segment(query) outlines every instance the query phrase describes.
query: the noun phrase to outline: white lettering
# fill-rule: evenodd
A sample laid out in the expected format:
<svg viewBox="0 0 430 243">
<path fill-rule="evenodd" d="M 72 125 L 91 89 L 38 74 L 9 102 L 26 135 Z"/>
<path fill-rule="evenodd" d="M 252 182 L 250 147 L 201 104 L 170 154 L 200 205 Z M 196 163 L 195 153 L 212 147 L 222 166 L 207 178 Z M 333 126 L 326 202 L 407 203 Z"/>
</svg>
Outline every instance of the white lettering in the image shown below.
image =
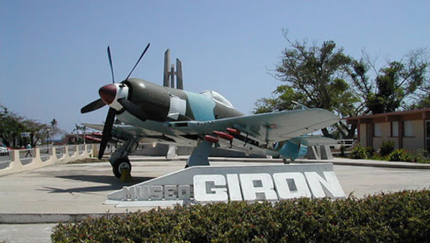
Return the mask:
<svg viewBox="0 0 430 243">
<path fill-rule="evenodd" d="M 178 186 L 178 196 L 179 200 L 190 200 L 191 196 L 191 187 L 188 185 L 182 185 Z"/>
<path fill-rule="evenodd" d="M 194 193 L 194 197 L 196 201 L 203 201 L 201 202 L 210 201 L 227 201 L 228 197 L 225 177 L 222 175 L 196 175 L 193 177 Z M 223 186 L 225 187 L 218 188 L 215 186 Z"/>
<path fill-rule="evenodd" d="M 150 198 L 153 200 L 162 200 L 163 198 L 163 186 L 159 185 L 155 185 L 157 186 L 151 186 L 150 189 Z"/>
<path fill-rule="evenodd" d="M 338 181 L 334 171 L 323 172 L 325 179 L 320 176 L 317 172 L 304 172 L 308 183 L 313 195 L 313 197 L 318 198 L 327 197 L 325 196 L 332 197 L 345 197 L 345 194 L 339 182 Z"/>
<path fill-rule="evenodd" d="M 177 186 L 175 185 L 165 185 L 164 188 L 164 199 L 167 200 L 176 200 L 177 198 L 176 194 L 177 190 Z"/>
<path fill-rule="evenodd" d="M 126 201 L 130 199 L 131 200 L 135 200 L 136 198 L 136 196 L 134 188 L 130 188 L 125 186 L 123 188 L 123 200 Z"/>
<path fill-rule="evenodd" d="M 303 174 L 298 172 L 291 172 L 289 173 L 273 173 L 273 177 L 275 184 L 276 190 L 278 193 L 280 199 L 289 199 L 303 197 L 310 197 L 312 195 L 306 182 L 306 180 Z"/>
<path fill-rule="evenodd" d="M 147 186 L 143 187 L 134 187 L 136 188 L 135 191 L 136 189 L 137 198 L 140 200 L 148 200 L 149 198 L 149 187 Z"/>
<path fill-rule="evenodd" d="M 238 176 L 237 174 L 227 174 L 227 182 L 229 197 L 231 201 L 241 201 L 243 200 L 240 187 Z"/>
<path fill-rule="evenodd" d="M 123 187 L 122 192 L 122 201 L 147 200 L 191 200 L 203 202 L 212 202 L 242 201 L 242 200 L 253 201 L 289 199 L 303 197 L 311 197 L 315 198 L 328 197 L 334 198 L 345 197 L 343 190 L 333 171 L 325 171 L 322 176 L 316 172 L 283 172 L 270 174 L 266 173 L 224 174 L 193 175 L 193 185 L 153 185 L 133 187 Z"/>
<path fill-rule="evenodd" d="M 242 189 L 244 200 L 252 201 L 259 200 L 279 200 L 276 191 L 274 190 L 274 186 L 272 178 L 270 174 L 262 173 L 260 174 L 240 174 L 240 178 Z"/>
</svg>

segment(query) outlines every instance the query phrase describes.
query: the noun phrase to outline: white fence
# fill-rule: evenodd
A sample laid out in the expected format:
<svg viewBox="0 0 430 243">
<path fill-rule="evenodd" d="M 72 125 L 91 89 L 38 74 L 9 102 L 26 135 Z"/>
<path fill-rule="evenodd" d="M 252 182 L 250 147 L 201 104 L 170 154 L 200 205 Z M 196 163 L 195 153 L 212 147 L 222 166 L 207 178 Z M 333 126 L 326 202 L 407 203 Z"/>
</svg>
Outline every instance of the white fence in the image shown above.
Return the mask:
<svg viewBox="0 0 430 243">
<path fill-rule="evenodd" d="M 353 147 L 356 141 L 355 139 L 340 139 L 335 141 L 337 141 L 337 144 L 332 146 L 335 150 L 340 150 L 342 146 L 348 149 L 349 149 Z"/>
<path fill-rule="evenodd" d="M 94 153 L 94 145 L 90 144 L 85 145 L 74 145 L 50 147 L 45 147 L 30 149 L 26 149 L 14 150 L 0 153 L 0 176 L 13 173 L 30 170 L 41 167 L 54 164 L 61 164 L 81 159 L 92 157 Z"/>
</svg>

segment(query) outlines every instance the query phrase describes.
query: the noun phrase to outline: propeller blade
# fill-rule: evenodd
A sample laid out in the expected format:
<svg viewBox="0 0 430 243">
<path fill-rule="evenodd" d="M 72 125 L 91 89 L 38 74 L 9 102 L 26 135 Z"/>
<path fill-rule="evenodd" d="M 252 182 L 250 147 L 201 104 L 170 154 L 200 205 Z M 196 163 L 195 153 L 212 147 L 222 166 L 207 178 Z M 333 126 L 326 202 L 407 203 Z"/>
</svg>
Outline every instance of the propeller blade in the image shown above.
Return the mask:
<svg viewBox="0 0 430 243">
<path fill-rule="evenodd" d="M 130 72 L 126 79 L 124 80 L 128 80 L 128 79 L 138 64 L 148 49 L 150 45 L 150 43 L 148 43 L 148 44 L 141 55 L 133 68 Z"/>
<path fill-rule="evenodd" d="M 119 99 L 118 101 L 129 113 L 133 115 L 139 119 L 143 121 L 146 121 L 147 117 L 145 113 L 140 107 L 126 99 Z"/>
<path fill-rule="evenodd" d="M 110 48 L 108 45 L 107 50 L 108 56 L 111 72 L 112 78 L 112 82 L 115 83 L 114 74 L 113 64 L 111 54 Z"/>
<path fill-rule="evenodd" d="M 81 109 L 81 113 L 84 114 L 82 113 L 87 113 L 98 109 L 104 106 L 106 104 L 100 99 L 94 101 L 89 104 L 88 104 L 82 108 Z"/>
<path fill-rule="evenodd" d="M 100 146 L 98 158 L 100 159 L 102 158 L 107 145 L 111 137 L 111 134 L 113 127 L 116 111 L 115 109 L 111 108 L 109 108 L 108 115 L 107 115 L 103 130 L 102 135 L 102 140 L 100 144 Z"/>
</svg>

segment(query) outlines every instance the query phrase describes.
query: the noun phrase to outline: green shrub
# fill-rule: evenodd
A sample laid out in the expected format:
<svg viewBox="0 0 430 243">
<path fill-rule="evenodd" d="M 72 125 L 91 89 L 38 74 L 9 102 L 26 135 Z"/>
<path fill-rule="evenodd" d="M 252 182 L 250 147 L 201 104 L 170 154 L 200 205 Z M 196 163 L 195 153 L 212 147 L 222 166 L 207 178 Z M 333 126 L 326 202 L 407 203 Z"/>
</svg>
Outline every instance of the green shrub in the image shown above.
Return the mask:
<svg viewBox="0 0 430 243">
<path fill-rule="evenodd" d="M 359 144 L 356 144 L 352 149 L 350 156 L 353 159 L 366 159 L 368 158 L 366 149 Z"/>
<path fill-rule="evenodd" d="M 379 149 L 379 155 L 383 157 L 388 155 L 392 153 L 395 149 L 395 143 L 392 141 L 384 141 Z"/>
<path fill-rule="evenodd" d="M 414 150 L 410 152 L 409 153 L 412 159 L 412 162 L 423 163 L 430 163 L 430 155 L 428 151 L 424 149 L 417 149 L 419 150 Z"/>
<path fill-rule="evenodd" d="M 395 150 L 389 154 L 389 161 L 404 161 L 404 159 L 406 156 L 406 152 L 402 149 L 398 149 L 396 150 Z"/>
<path fill-rule="evenodd" d="M 356 144 L 352 149 L 350 156 L 350 158 L 355 159 L 367 159 L 371 158 L 374 154 L 375 150 L 371 147 L 367 147 L 365 148 L 360 145 L 361 144 Z"/>
<path fill-rule="evenodd" d="M 274 204 L 266 202 L 260 203 L 233 202 L 204 205 L 195 205 L 186 207 L 178 206 L 172 209 L 155 209 L 148 212 L 140 212 L 121 215 L 109 215 L 99 218 L 90 218 L 78 223 L 59 224 L 54 229 L 51 237 L 53 242 L 428 242 L 430 238 L 430 191 L 408 191 L 370 196 L 359 199 L 352 196 L 339 200 L 303 198 L 283 201 Z"/>
<path fill-rule="evenodd" d="M 367 158 L 369 158 L 373 157 L 375 153 L 375 149 L 372 147 L 366 147 L 365 149 Z"/>
</svg>

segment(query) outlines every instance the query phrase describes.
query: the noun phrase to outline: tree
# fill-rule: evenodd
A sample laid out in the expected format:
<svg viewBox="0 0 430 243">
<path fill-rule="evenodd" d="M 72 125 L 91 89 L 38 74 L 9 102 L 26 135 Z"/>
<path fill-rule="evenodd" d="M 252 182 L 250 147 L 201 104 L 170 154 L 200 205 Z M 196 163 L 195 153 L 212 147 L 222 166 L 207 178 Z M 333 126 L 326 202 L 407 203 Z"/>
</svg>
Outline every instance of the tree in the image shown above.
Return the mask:
<svg viewBox="0 0 430 243">
<path fill-rule="evenodd" d="M 285 38 L 290 46 L 283 53 L 281 64 L 276 67 L 276 73 L 273 75 L 278 79 L 286 83 L 286 85 L 281 85 L 273 92 L 278 97 L 269 99 L 261 99 L 256 103 L 257 107 L 253 112 L 261 112 L 265 111 L 291 109 L 294 100 L 308 107 L 321 108 L 329 110 L 334 112 L 340 116 L 346 116 L 351 114 L 354 102 L 360 101 L 351 89 L 349 83 L 344 79 L 348 77 L 346 70 L 354 59 L 344 54 L 342 49 L 337 47 L 333 41 L 325 41 L 320 47 L 315 44 L 308 47 L 306 41 L 300 42 L 293 42 L 287 37 L 285 32 Z M 332 136 L 327 129 L 321 130 L 325 136 Z"/>
<path fill-rule="evenodd" d="M 9 146 L 25 145 L 20 141 L 21 144 L 16 144 L 15 141 L 21 137 L 21 132 L 30 132 L 30 141 L 25 141 L 31 143 L 33 147 L 41 140 L 47 138 L 49 128 L 49 135 L 53 136 L 62 131 L 57 127 L 58 122 L 54 118 L 50 126 L 30 119 L 27 119 L 14 113 L 9 111 L 9 109 L 1 105 L 0 106 L 1 109 L 0 114 L 0 134 Z"/>
<path fill-rule="evenodd" d="M 419 93 L 428 81 L 427 74 L 429 63 L 422 48 L 415 51 L 411 51 L 407 56 L 400 61 L 393 61 L 388 63 L 388 65 L 377 70 L 367 54 L 363 53 L 364 58 L 359 61 L 355 61 L 348 73 L 350 74 L 352 83 L 359 92 L 362 98 L 361 102 L 362 108 L 362 114 L 376 114 L 380 113 L 393 112 L 399 109 L 414 109 L 419 103 L 421 107 L 426 103 L 421 102 L 422 98 Z M 372 79 L 368 78 L 367 73 L 371 66 L 376 73 L 376 78 Z"/>
<path fill-rule="evenodd" d="M 256 107 L 254 110 L 255 114 L 261 113 L 265 113 L 274 111 L 278 111 L 294 109 L 295 104 L 293 103 L 296 101 L 303 101 L 305 98 L 303 93 L 295 92 L 294 89 L 286 85 L 281 85 L 272 93 L 278 97 L 266 98 L 261 98 L 255 103 Z"/>
<path fill-rule="evenodd" d="M 9 111 L 6 107 L 0 105 L 0 107 L 2 110 L 0 113 L 0 133 L 5 141 L 7 145 L 11 146 L 14 145 L 14 139 L 19 136 L 20 136 L 21 133 L 25 131 L 25 128 L 23 123 L 22 122 L 22 118 L 18 116 L 14 113 Z"/>
<path fill-rule="evenodd" d="M 430 105 L 430 86 L 427 74 L 429 63 L 424 49 L 413 51 L 399 61 L 392 61 L 378 70 L 367 54 L 363 52 L 363 57 L 358 61 L 343 53 L 343 48 L 337 48 L 333 41 L 326 41 L 320 46 L 310 45 L 306 42 L 291 41 L 284 32 L 285 39 L 287 40 L 288 46 L 283 53 L 281 63 L 276 68 L 274 77 L 287 84 L 279 86 L 273 93 L 274 97 L 259 99 L 256 103 L 255 113 L 285 110 L 293 108 L 293 100 L 310 107 L 328 109 L 343 118 L 347 117 L 380 113 L 426 106 Z M 336 129 L 322 129 L 323 135 L 338 138 L 353 138 L 356 130 L 356 125 L 348 125 L 343 120 L 333 126 Z M 369 70 L 374 70 L 376 78 L 369 78 Z"/>
</svg>

